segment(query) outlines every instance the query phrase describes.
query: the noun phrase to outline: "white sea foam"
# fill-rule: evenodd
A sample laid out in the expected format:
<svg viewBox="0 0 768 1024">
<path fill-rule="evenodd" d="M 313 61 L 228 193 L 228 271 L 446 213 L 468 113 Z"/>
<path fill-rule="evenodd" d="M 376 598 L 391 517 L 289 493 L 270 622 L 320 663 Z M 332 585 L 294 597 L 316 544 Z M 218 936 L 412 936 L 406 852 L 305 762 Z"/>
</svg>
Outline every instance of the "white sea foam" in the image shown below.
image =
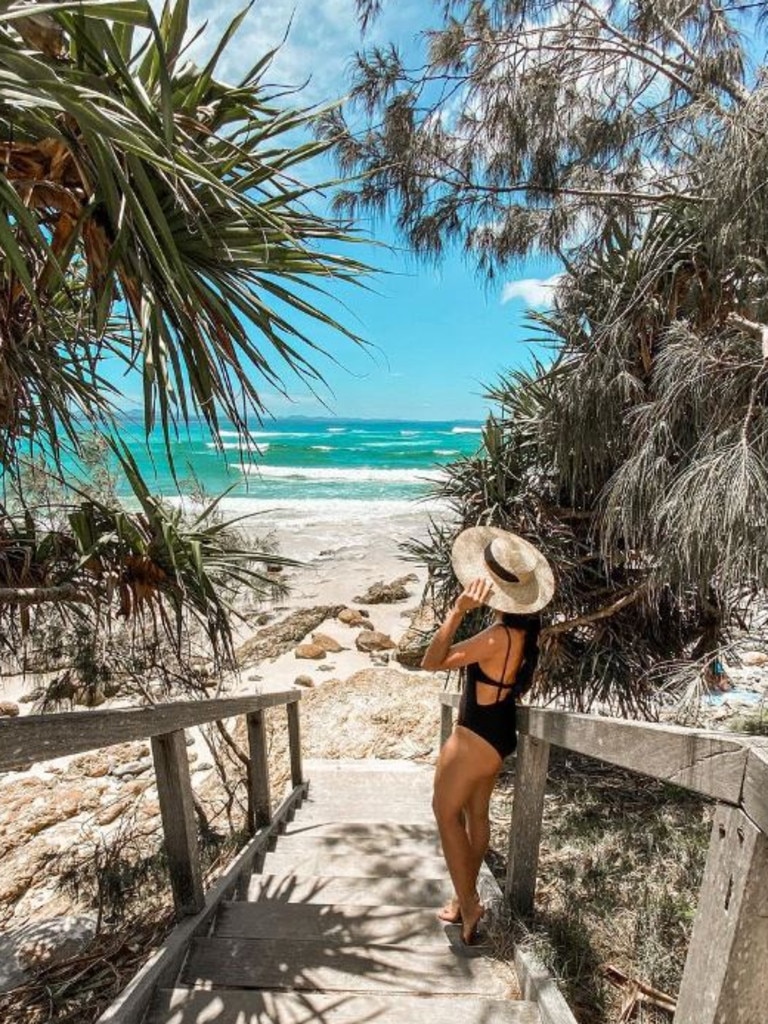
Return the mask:
<svg viewBox="0 0 768 1024">
<path fill-rule="evenodd" d="M 348 468 L 330 467 L 266 466 L 243 466 L 238 468 L 248 475 L 255 475 L 267 479 L 305 480 L 321 482 L 343 482 L 352 483 L 377 482 L 386 484 L 397 483 L 417 483 L 434 480 L 441 475 L 439 470 L 429 469 L 380 469 L 365 467 Z"/>
<path fill-rule="evenodd" d="M 269 449 L 270 443 L 263 443 L 257 444 L 247 439 L 243 442 L 226 442 L 218 444 L 211 442 L 206 442 L 206 447 L 210 449 L 247 451 L 262 455 Z M 229 432 L 229 436 L 232 436 L 233 432 Z"/>
<path fill-rule="evenodd" d="M 323 451 L 332 451 L 334 447 L 326 445 L 313 445 L 310 450 Z"/>
<path fill-rule="evenodd" d="M 435 449 L 433 454 L 440 456 L 449 456 L 456 455 L 460 454 L 460 451 L 456 449 Z"/>
<path fill-rule="evenodd" d="M 482 427 L 472 427 L 456 426 L 452 428 L 451 433 L 454 434 L 477 433 L 478 434 L 482 433 Z"/>
<path fill-rule="evenodd" d="M 347 428 L 345 427 L 331 427 L 327 428 L 327 433 L 342 433 L 346 432 Z"/>
<path fill-rule="evenodd" d="M 407 430 L 401 430 L 400 432 L 401 436 L 414 436 L 418 435 L 421 431 Z"/>
</svg>

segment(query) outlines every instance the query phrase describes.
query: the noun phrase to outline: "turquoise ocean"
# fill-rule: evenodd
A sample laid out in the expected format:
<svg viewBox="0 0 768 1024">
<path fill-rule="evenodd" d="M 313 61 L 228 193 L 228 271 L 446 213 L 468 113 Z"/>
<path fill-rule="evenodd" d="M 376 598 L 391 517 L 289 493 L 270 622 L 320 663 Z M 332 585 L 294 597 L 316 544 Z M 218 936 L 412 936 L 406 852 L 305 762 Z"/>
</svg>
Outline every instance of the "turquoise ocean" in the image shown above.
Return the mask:
<svg viewBox="0 0 768 1024">
<path fill-rule="evenodd" d="M 231 497 L 280 502 L 340 500 L 395 501 L 424 497 L 445 464 L 476 452 L 481 440 L 481 424 L 464 421 L 426 421 L 317 419 L 293 417 L 253 425 L 245 435 L 223 425 L 216 440 L 203 424 L 194 423 L 172 442 L 178 485 L 171 474 L 161 433 L 155 432 L 147 444 L 142 425 L 126 419 L 120 433 L 153 491 L 169 496 L 195 492 L 200 484 L 211 497 L 231 488 Z"/>
</svg>

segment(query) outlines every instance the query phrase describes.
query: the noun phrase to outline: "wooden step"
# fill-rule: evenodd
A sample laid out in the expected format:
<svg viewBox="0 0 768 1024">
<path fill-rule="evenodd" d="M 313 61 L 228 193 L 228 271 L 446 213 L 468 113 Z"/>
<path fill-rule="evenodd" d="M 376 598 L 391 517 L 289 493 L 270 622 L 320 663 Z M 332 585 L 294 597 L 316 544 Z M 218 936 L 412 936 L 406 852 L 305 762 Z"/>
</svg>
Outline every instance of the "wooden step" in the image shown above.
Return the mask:
<svg viewBox="0 0 768 1024">
<path fill-rule="evenodd" d="M 468 957 L 444 945 L 411 947 L 396 945 L 338 946 L 326 940 L 286 940 L 207 937 L 193 940 L 188 958 L 181 973 L 181 983 L 186 985 L 334 992 L 374 992 L 447 995 L 474 994 L 501 999 L 514 991 L 515 982 L 512 974 L 500 964 L 483 957 Z"/>
<path fill-rule="evenodd" d="M 474 998 L 372 994 L 358 995 L 227 990 L 204 991 L 180 988 L 158 991 L 144 1024 L 298 1024 L 438 1024 L 541 1024 L 535 1003 Z"/>
<path fill-rule="evenodd" d="M 428 829 L 422 829 L 410 837 L 405 830 L 386 832 L 383 827 L 378 831 L 363 832 L 363 823 L 352 823 L 346 832 L 343 825 L 329 832 L 317 831 L 310 827 L 301 831 L 281 834 L 277 837 L 275 853 L 295 853 L 301 855 L 324 852 L 332 854 L 337 853 L 356 852 L 363 855 L 385 852 L 394 856 L 408 855 L 434 857 L 442 855 L 441 845 L 435 829 L 430 836 Z"/>
<path fill-rule="evenodd" d="M 413 878 L 449 878 L 444 858 L 436 856 L 389 855 L 385 850 L 378 854 L 364 854 L 356 852 L 328 853 L 321 850 L 302 853 L 283 850 L 279 845 L 276 851 L 267 855 L 262 870 L 264 874 L 331 875 L 339 877 L 361 876 L 374 877 L 397 876 Z"/>
<path fill-rule="evenodd" d="M 342 796 L 337 799 L 314 802 L 307 800 L 298 812 L 302 825 L 324 823 L 333 824 L 357 822 L 416 825 L 425 826 L 434 822 L 428 802 L 415 802 L 391 804 L 378 803 L 372 800 L 345 800 Z"/>
<path fill-rule="evenodd" d="M 306 823 L 300 810 L 294 820 L 288 823 L 284 831 L 279 833 L 278 842 L 305 840 L 320 840 L 331 843 L 340 840 L 348 841 L 374 847 L 372 852 L 378 852 L 382 847 L 388 849 L 394 844 L 404 844 L 410 842 L 429 844 L 440 842 L 434 820 L 426 823 L 409 824 L 396 822 L 358 821 L 346 821 L 342 823 Z M 439 853 L 439 844 L 436 848 Z"/>
<path fill-rule="evenodd" d="M 434 908 L 416 908 L 390 905 L 364 906 L 349 904 L 313 904 L 264 901 L 259 903 L 227 902 L 221 904 L 215 926 L 216 936 L 262 939 L 285 939 L 299 936 L 304 939 L 329 939 L 338 944 L 362 945 L 367 943 L 388 944 L 433 945 L 448 942 L 452 932 L 454 938 L 459 925 L 447 925 L 437 919 Z"/>
<path fill-rule="evenodd" d="M 445 878 L 429 879 L 407 879 L 396 877 L 354 877 L 271 875 L 253 875 L 248 885 L 247 900 L 251 902 L 266 900 L 283 903 L 335 904 L 339 903 L 360 906 L 392 905 L 419 908 L 439 907 L 451 893 L 451 885 Z"/>
</svg>

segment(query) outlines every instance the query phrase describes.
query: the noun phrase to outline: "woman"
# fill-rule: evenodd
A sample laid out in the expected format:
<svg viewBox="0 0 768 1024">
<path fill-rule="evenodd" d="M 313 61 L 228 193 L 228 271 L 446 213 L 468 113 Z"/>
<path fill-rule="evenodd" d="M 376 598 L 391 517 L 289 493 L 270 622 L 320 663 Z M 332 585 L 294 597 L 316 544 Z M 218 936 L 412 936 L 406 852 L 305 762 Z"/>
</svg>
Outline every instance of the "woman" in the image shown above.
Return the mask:
<svg viewBox="0 0 768 1024">
<path fill-rule="evenodd" d="M 437 915 L 446 922 L 461 923 L 461 941 L 468 946 L 474 942 L 484 910 L 477 891 L 477 879 L 488 845 L 490 833 L 488 811 L 491 792 L 505 757 L 514 751 L 516 744 L 515 699 L 530 687 L 538 656 L 539 612 L 554 594 L 554 578 L 544 555 L 522 538 L 494 527 L 474 527 L 460 533 L 452 549 L 453 569 L 464 590 L 434 636 L 422 660 L 422 668 L 433 670 L 467 667 L 467 677 L 456 726 L 440 752 L 435 777 L 433 806 L 455 895 Z M 496 612 L 493 624 L 473 637 L 454 645 L 453 638 L 466 612 L 486 604 Z"/>
</svg>

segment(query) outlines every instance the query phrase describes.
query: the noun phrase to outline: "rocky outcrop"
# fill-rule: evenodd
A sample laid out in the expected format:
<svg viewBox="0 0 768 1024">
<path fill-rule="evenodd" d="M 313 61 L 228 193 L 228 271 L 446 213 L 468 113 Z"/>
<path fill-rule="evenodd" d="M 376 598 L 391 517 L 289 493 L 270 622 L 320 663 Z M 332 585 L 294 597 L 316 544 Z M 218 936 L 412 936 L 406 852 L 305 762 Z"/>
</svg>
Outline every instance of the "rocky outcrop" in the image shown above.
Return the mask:
<svg viewBox="0 0 768 1024">
<path fill-rule="evenodd" d="M 419 607 L 414 614 L 408 628 L 399 641 L 394 656 L 395 660 L 405 667 L 412 668 L 419 668 L 435 628 L 435 617 L 434 610 L 431 604 L 426 604 Z"/>
<path fill-rule="evenodd" d="M 336 617 L 344 606 L 319 606 L 298 610 L 279 622 L 258 630 L 254 636 L 241 645 L 236 652 L 237 661 L 240 667 L 250 666 L 263 660 L 276 658 L 285 653 L 301 641 L 327 619 Z"/>
<path fill-rule="evenodd" d="M 372 631 L 363 631 L 356 637 L 355 644 L 357 650 L 366 653 L 385 651 L 394 649 L 397 646 L 389 635 L 374 630 Z"/>
<path fill-rule="evenodd" d="M 19 715 L 19 705 L 10 701 L 0 701 L 0 717 L 15 717 Z"/>
<path fill-rule="evenodd" d="M 294 681 L 294 685 L 309 688 L 315 687 L 315 683 L 311 676 L 307 675 L 301 675 L 296 677 Z"/>
<path fill-rule="evenodd" d="M 398 578 L 390 583 L 380 581 L 373 584 L 364 595 L 355 597 L 354 601 L 365 604 L 395 603 L 409 598 L 411 594 L 406 585 L 419 579 L 414 574 Z"/>
</svg>

